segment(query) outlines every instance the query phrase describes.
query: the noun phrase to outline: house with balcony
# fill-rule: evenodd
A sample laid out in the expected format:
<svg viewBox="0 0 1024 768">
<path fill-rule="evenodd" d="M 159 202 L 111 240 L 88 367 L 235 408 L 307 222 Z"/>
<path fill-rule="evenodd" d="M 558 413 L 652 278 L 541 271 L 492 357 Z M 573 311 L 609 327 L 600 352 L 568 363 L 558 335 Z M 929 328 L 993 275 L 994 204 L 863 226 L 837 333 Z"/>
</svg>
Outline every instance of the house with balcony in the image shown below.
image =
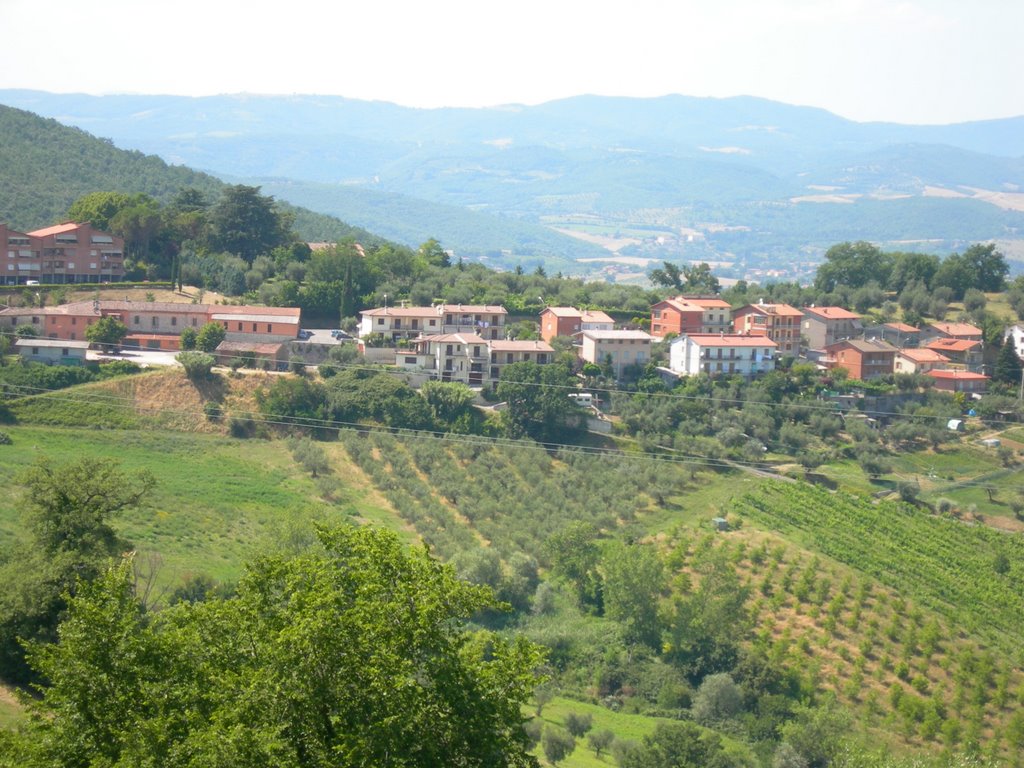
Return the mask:
<svg viewBox="0 0 1024 768">
<path fill-rule="evenodd" d="M 865 330 L 866 335 L 874 336 L 890 343 L 900 348 L 911 348 L 918 347 L 921 342 L 921 330 L 908 324 L 900 322 L 891 322 Z"/>
<path fill-rule="evenodd" d="M 901 349 L 896 352 L 894 367 L 894 373 L 913 374 L 923 374 L 937 368 L 948 368 L 951 362 L 949 358 L 934 350 L 926 348 L 919 349 Z"/>
<path fill-rule="evenodd" d="M 775 369 L 777 344 L 764 336 L 725 334 L 687 334 L 671 341 L 669 349 L 669 367 L 674 373 L 691 376 L 702 374 L 717 376 L 739 375 L 749 379 Z"/>
<path fill-rule="evenodd" d="M 455 333 L 419 337 L 411 341 L 411 350 L 407 353 L 401 353 L 396 356 L 396 363 L 405 369 L 432 372 L 439 381 L 450 382 L 455 381 L 476 387 L 484 385 L 490 361 L 490 353 L 487 339 L 475 334 L 465 333 Z"/>
<path fill-rule="evenodd" d="M 0 266 L 0 285 L 24 285 L 31 281 L 41 282 L 42 257 L 41 259 L 42 244 L 40 239 L 25 233 L 11 229 L 0 222 L 0 242 L 6 246 L 3 253 L 2 266 Z"/>
<path fill-rule="evenodd" d="M 776 343 L 779 356 L 795 356 L 799 354 L 801 333 L 804 316 L 803 312 L 789 305 L 780 303 L 768 304 L 761 302 L 739 308 L 733 312 L 733 325 L 735 334 L 765 336 Z"/>
<path fill-rule="evenodd" d="M 360 313 L 359 337 L 364 338 L 373 333 L 380 333 L 395 344 L 404 339 L 411 340 L 421 336 L 461 333 L 475 334 L 487 339 L 504 338 L 507 312 L 502 306 L 481 305 L 442 304 L 426 307 L 384 307 L 365 310 Z"/>
<path fill-rule="evenodd" d="M 841 307 L 832 306 L 816 307 L 803 308 L 802 334 L 809 349 L 820 350 L 841 340 L 857 338 L 863 334 L 863 328 L 860 315 Z"/>
<path fill-rule="evenodd" d="M 960 368 L 965 370 L 980 371 L 983 363 L 983 346 L 980 340 L 952 338 L 935 338 L 923 345 L 922 349 L 928 349 L 943 355 L 949 360 L 947 368 Z"/>
<path fill-rule="evenodd" d="M 825 355 L 821 362 L 829 369 L 841 367 L 847 370 L 851 379 L 866 381 L 893 373 L 897 349 L 887 342 L 874 339 L 868 340 L 846 339 L 824 347 Z"/>
<path fill-rule="evenodd" d="M 938 322 L 929 324 L 922 329 L 921 339 L 924 344 L 936 339 L 951 339 L 983 342 L 983 330 L 969 323 L 955 322 Z"/>
<path fill-rule="evenodd" d="M 615 378 L 622 378 L 625 369 L 632 365 L 645 366 L 650 359 L 652 337 L 647 332 L 636 330 L 590 330 L 581 332 L 579 350 L 581 360 L 602 366 L 609 365 Z"/>
<path fill-rule="evenodd" d="M 493 340 L 488 342 L 490 361 L 488 373 L 489 383 L 496 384 L 500 379 L 502 370 L 509 365 L 521 362 L 531 362 L 542 365 L 551 363 L 554 358 L 554 350 L 546 341 L 526 340 Z"/>
<path fill-rule="evenodd" d="M 122 238 L 97 230 L 87 223 L 65 222 L 61 224 L 27 233 L 28 237 L 33 239 L 39 244 L 38 275 L 34 277 L 42 284 L 121 282 L 124 278 L 124 242 Z"/>
<path fill-rule="evenodd" d="M 677 296 L 654 304 L 651 309 L 651 336 L 661 339 L 670 334 L 680 335 L 689 334 L 731 333 L 733 319 L 731 306 L 724 300 L 716 296 Z"/>
<path fill-rule="evenodd" d="M 612 318 L 602 311 L 577 309 L 572 307 L 545 307 L 540 316 L 541 337 L 546 343 L 558 336 L 572 336 L 586 330 L 613 330 L 614 322 Z"/>
</svg>

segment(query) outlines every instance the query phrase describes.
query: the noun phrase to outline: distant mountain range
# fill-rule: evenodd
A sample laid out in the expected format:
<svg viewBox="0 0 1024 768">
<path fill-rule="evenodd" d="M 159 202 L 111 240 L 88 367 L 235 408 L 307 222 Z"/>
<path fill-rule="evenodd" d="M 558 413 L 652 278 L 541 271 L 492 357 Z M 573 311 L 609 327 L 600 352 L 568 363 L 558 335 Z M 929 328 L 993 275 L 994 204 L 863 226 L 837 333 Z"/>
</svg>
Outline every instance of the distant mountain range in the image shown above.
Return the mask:
<svg viewBox="0 0 1024 768">
<path fill-rule="evenodd" d="M 433 235 L 458 253 L 502 263 L 557 263 L 560 268 L 573 260 L 618 259 L 620 272 L 637 272 L 638 259 L 702 259 L 720 262 L 720 273 L 744 276 L 769 270 L 796 275 L 838 239 L 868 239 L 885 245 L 945 252 L 979 240 L 997 240 L 1011 258 L 1024 258 L 1024 117 L 942 126 L 855 123 L 822 110 L 752 98 L 708 99 L 679 96 L 645 99 L 582 96 L 530 107 L 513 105 L 486 109 L 410 109 L 391 104 L 320 96 L 93 96 L 0 90 L 0 102 L 53 118 L 134 149 L 226 178 L 262 184 L 265 192 L 414 246 Z"/>
</svg>

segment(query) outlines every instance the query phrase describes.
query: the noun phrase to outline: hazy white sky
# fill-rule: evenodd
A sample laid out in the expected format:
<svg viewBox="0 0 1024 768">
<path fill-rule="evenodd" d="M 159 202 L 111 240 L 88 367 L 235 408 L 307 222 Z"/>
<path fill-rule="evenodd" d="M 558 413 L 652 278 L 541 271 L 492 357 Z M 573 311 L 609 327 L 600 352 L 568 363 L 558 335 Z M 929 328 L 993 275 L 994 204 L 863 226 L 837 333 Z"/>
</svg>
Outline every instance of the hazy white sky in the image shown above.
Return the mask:
<svg viewBox="0 0 1024 768">
<path fill-rule="evenodd" d="M 578 94 L 652 96 L 674 93 L 698 96 L 756 95 L 789 103 L 822 107 L 854 120 L 941 123 L 1024 114 L 1020 34 L 1024 28 L 1024 0 L 537 0 L 170 0 L 0 0 L 0 88 L 26 88 L 62 92 L 208 95 L 222 93 L 325 94 L 390 101 L 409 106 L 487 106 L 514 102 L 532 104 Z"/>
</svg>

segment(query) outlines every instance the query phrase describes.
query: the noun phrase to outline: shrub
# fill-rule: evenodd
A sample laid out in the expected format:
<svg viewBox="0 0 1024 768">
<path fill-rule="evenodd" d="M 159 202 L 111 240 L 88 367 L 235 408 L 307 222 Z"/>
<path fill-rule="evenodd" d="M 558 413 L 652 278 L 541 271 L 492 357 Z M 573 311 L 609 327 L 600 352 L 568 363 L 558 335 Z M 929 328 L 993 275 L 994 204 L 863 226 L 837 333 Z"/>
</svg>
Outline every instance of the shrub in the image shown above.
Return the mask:
<svg viewBox="0 0 1024 768">
<path fill-rule="evenodd" d="M 215 364 L 215 359 L 212 355 L 196 351 L 184 351 L 178 353 L 175 358 L 178 363 L 185 369 L 186 376 L 193 381 L 209 378 L 214 364 Z"/>
<path fill-rule="evenodd" d="M 5 432 L 0 431 L 0 445 L 9 445 L 13 444 L 12 438 Z"/>
<path fill-rule="evenodd" d="M 203 407 L 204 414 L 208 421 L 212 422 L 216 422 L 220 420 L 223 414 L 222 408 L 218 403 L 211 401 L 207 401 Z"/>
<path fill-rule="evenodd" d="M 575 748 L 575 740 L 573 736 L 560 729 L 549 727 L 544 730 L 542 742 L 544 753 L 547 759 L 552 765 L 556 765 L 570 755 Z"/>
</svg>

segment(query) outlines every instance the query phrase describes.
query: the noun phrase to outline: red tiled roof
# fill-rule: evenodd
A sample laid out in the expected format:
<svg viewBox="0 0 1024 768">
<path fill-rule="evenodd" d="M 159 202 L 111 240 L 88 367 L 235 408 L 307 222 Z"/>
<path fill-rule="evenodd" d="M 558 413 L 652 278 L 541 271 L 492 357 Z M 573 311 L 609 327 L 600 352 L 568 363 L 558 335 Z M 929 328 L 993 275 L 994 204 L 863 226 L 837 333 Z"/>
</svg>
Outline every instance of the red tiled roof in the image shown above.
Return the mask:
<svg viewBox="0 0 1024 768">
<path fill-rule="evenodd" d="M 861 315 L 850 311 L 842 307 L 829 306 L 831 307 L 805 307 L 802 311 L 806 314 L 812 314 L 825 319 L 860 319 Z"/>
<path fill-rule="evenodd" d="M 951 380 L 955 379 L 966 380 L 989 380 L 988 376 L 981 374 L 967 371 L 957 370 L 933 369 L 926 374 L 934 378 Z"/>
<path fill-rule="evenodd" d="M 949 362 L 949 358 L 930 348 L 923 348 L 921 349 L 903 349 L 898 352 L 899 355 L 916 363 L 943 362 Z"/>
<path fill-rule="evenodd" d="M 771 304 L 760 303 L 747 305 L 736 311 L 738 313 L 742 313 L 749 310 L 763 315 L 786 316 L 792 316 L 803 317 L 802 311 L 789 305 L 781 303 Z"/>
<path fill-rule="evenodd" d="M 44 237 L 50 235 L 59 234 L 76 230 L 85 225 L 73 222 L 64 222 L 64 223 L 27 233 L 29 236 Z"/>
<path fill-rule="evenodd" d="M 974 348 L 980 346 L 980 342 L 967 339 L 947 338 L 936 339 L 924 345 L 927 349 L 951 351 L 954 352 L 964 352 Z"/>
<path fill-rule="evenodd" d="M 982 336 L 983 330 L 967 323 L 955 323 L 940 322 L 938 323 L 933 323 L 929 326 L 948 336 L 957 337 Z"/>
</svg>

